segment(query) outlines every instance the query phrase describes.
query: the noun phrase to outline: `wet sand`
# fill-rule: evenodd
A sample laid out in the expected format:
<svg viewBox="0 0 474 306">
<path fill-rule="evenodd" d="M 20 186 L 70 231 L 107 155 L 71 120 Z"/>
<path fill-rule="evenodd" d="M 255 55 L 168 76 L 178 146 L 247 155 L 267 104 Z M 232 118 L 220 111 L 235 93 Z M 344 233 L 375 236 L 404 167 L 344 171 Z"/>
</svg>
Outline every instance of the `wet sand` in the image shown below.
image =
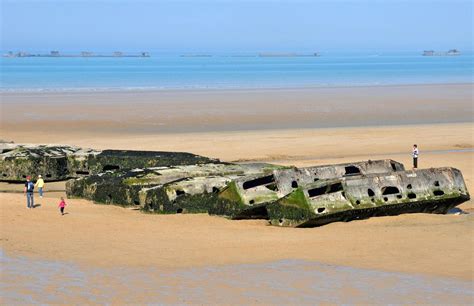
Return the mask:
<svg viewBox="0 0 474 306">
<path fill-rule="evenodd" d="M 57 260 L 40 260 L 23 257 L 11 257 L 0 253 L 4 280 L 8 280 L 6 287 L 0 289 L 1 296 L 6 304 L 63 304 L 73 300 L 77 304 L 148 304 L 152 303 L 169 304 L 247 305 L 251 304 L 278 305 L 349 304 L 423 304 L 468 305 L 474 298 L 471 282 L 437 277 L 431 277 L 323 264 L 301 260 L 282 260 L 259 264 L 239 264 L 170 270 L 161 268 L 134 268 L 126 267 L 119 269 L 86 267 Z"/>
<path fill-rule="evenodd" d="M 347 223 L 336 223 L 313 229 L 272 228 L 264 221 L 233 221 L 206 215 L 151 215 L 124 208 L 95 204 L 82 200 L 69 200 L 68 215 L 60 216 L 56 205 L 63 192 L 57 191 L 38 201 L 41 206 L 31 211 L 26 209 L 24 196 L 16 193 L 0 193 L 1 213 L 1 248 L 10 259 L 25 256 L 29 260 L 61 261 L 90 269 L 166 269 L 170 271 L 199 271 L 204 274 L 201 287 L 184 282 L 208 294 L 202 298 L 212 300 L 208 288 L 220 274 L 207 273 L 205 269 L 238 269 L 231 265 L 259 264 L 271 276 L 270 266 L 283 260 L 296 260 L 297 264 L 289 269 L 297 273 L 304 270 L 308 261 L 318 271 L 329 265 L 359 269 L 354 278 L 366 273 L 402 273 L 403 277 L 447 281 L 472 282 L 474 277 L 473 238 L 474 231 L 472 214 L 450 215 L 417 214 L 375 218 Z M 141 123 L 151 124 L 166 112 L 156 111 L 138 123 L 133 120 L 145 114 L 140 104 L 118 104 L 122 107 L 110 109 L 110 118 L 94 117 L 107 108 L 106 103 L 93 103 L 74 106 L 74 99 L 49 107 L 63 98 L 34 104 L 38 96 L 2 103 L 2 138 L 19 142 L 44 143 L 61 143 L 98 148 L 186 151 L 230 161 L 265 161 L 288 165 L 305 166 L 372 159 L 389 158 L 402 162 L 409 168 L 411 145 L 416 142 L 420 148 L 420 168 L 452 166 L 462 171 L 470 193 L 474 195 L 474 149 L 472 111 L 472 93 L 466 93 L 466 84 L 460 89 L 444 91 L 435 87 L 425 90 L 415 87 L 410 90 L 427 95 L 416 96 L 415 114 L 419 117 L 410 119 L 410 91 L 386 98 L 391 104 L 372 110 L 386 120 L 382 126 L 372 121 L 370 112 L 374 105 L 369 103 L 362 113 L 352 107 L 349 113 L 340 112 L 340 127 L 311 128 L 300 125 L 304 118 L 320 118 L 316 108 L 306 114 L 306 108 L 295 108 L 299 116 L 287 115 L 284 119 L 292 124 L 275 129 L 268 125 L 256 130 L 236 129 L 246 120 L 255 123 L 262 114 L 257 112 L 254 117 L 231 107 L 221 109 L 227 121 L 214 120 L 217 115 L 205 116 L 201 108 L 193 108 L 189 103 L 175 109 L 185 117 L 170 117 L 167 125 L 177 127 L 172 133 L 156 128 L 141 130 Z M 343 299 L 360 293 L 359 303 L 379 303 L 378 299 L 364 300 L 372 280 L 366 280 L 364 289 L 348 282 L 339 300 L 312 299 L 316 302 L 342 303 L 351 301 Z M 436 286 L 430 283 L 433 291 L 425 295 L 432 300 L 421 299 L 421 294 L 413 293 L 414 301 L 425 303 L 443 303 L 442 297 L 434 293 Z M 223 291 L 244 292 L 252 287 L 246 283 L 238 282 Z M 304 284 L 312 281 L 316 273 L 294 281 L 303 286 L 298 293 L 311 292 Z M 274 107 L 266 122 L 278 125 L 278 112 L 286 108 Z M 263 296 L 266 291 L 273 292 L 267 285 L 262 285 L 261 295 L 255 299 L 255 303 L 274 303 Z M 20 108 L 29 102 L 34 106 L 30 118 Z M 181 121 L 186 119 L 196 131 L 180 130 Z M 473 200 L 459 206 L 467 212 L 474 213 Z M 428 102 L 434 100 L 428 112 L 421 108 L 420 101 Z M 275 272 L 274 277 L 286 277 L 282 268 Z M 119 98 L 125 101 L 136 101 L 128 94 Z M 357 126 L 360 118 L 366 118 L 367 126 Z M 235 275 L 233 271 L 222 279 L 232 281 Z M 293 100 L 287 100 L 286 110 L 294 107 Z M 2 184 L 0 190 L 12 190 L 12 186 Z M 181 288 L 182 282 L 176 281 L 171 289 Z M 396 115 L 385 116 L 390 108 Z M 276 97 L 279 93 L 272 92 L 267 98 Z M 408 300 L 383 300 L 404 303 Z M 368 88 L 369 101 L 374 93 Z M 56 184 L 53 189 L 60 190 L 62 185 Z M 403 111 L 397 114 L 394 104 Z M 104 99 L 114 100 L 105 94 Z M 412 119 L 420 124 L 410 124 Z M 235 305 L 240 300 L 230 300 Z M 290 303 L 296 300 L 282 299 Z"/>
<path fill-rule="evenodd" d="M 58 129 L 67 129 L 69 134 L 79 133 L 91 135 L 97 133 L 152 134 L 226 131 L 343 127 L 387 125 L 427 124 L 438 123 L 471 122 L 474 115 L 472 100 L 474 84 L 460 84 L 434 85 L 322 88 L 263 90 L 209 90 L 82 93 L 2 93 L 2 136 L 19 141 L 27 140 L 31 130 L 48 135 L 48 131 Z"/>
</svg>

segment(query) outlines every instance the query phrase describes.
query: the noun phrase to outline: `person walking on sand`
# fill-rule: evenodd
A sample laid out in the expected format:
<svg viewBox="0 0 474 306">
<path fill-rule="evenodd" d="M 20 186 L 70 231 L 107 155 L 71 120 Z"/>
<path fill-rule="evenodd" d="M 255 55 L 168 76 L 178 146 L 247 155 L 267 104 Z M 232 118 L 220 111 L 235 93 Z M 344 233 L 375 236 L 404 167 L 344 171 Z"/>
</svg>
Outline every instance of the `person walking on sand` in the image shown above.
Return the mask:
<svg viewBox="0 0 474 306">
<path fill-rule="evenodd" d="M 61 201 L 60 201 L 58 206 L 60 209 L 61 214 L 64 215 L 64 209 L 67 204 L 66 205 L 65 201 L 63 197 L 61 197 Z"/>
<path fill-rule="evenodd" d="M 24 192 L 26 194 L 27 200 L 27 208 L 32 209 L 30 208 L 34 208 L 34 198 L 33 193 L 35 184 L 31 181 L 31 177 L 29 176 L 27 176 L 25 185 Z"/>
<path fill-rule="evenodd" d="M 413 160 L 413 167 L 415 170 L 418 166 L 418 161 L 419 151 L 416 143 L 415 145 L 414 143 L 412 152 Z"/>
<path fill-rule="evenodd" d="M 45 184 L 43 179 L 41 175 L 40 176 L 39 174 L 38 179 L 35 184 L 35 187 L 38 187 L 38 192 L 40 196 L 40 198 L 43 198 L 43 188 Z"/>
</svg>

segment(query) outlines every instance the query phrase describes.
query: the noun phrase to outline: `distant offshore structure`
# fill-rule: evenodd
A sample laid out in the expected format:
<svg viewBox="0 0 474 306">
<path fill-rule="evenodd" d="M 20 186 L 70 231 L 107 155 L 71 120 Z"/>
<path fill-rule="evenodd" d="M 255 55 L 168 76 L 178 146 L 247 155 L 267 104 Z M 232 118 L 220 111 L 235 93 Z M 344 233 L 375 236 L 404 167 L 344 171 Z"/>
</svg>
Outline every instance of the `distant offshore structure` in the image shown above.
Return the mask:
<svg viewBox="0 0 474 306">
<path fill-rule="evenodd" d="M 69 54 L 61 53 L 58 51 L 54 50 L 47 53 L 32 53 L 21 51 L 16 52 L 10 51 L 2 55 L 3 57 L 10 58 L 37 57 L 45 57 L 52 58 L 50 57 L 60 58 L 64 57 L 71 58 L 84 58 L 97 57 L 104 58 L 113 57 L 117 58 L 126 57 L 150 57 L 150 54 L 147 52 L 142 52 L 135 54 L 128 54 L 120 51 L 116 51 L 112 53 L 96 53 L 88 51 L 83 51 L 79 53 L 75 54 Z M 267 52 L 261 52 L 263 53 L 251 54 L 239 54 L 229 55 L 232 57 L 321 57 L 320 53 L 310 53 L 306 54 L 302 53 L 289 53 Z M 200 58 L 204 57 L 207 58 L 217 56 L 212 54 L 206 53 L 189 53 L 178 55 L 181 57 L 196 57 Z M 217 55 L 218 58 L 223 55 Z"/>
<path fill-rule="evenodd" d="M 452 49 L 446 52 L 437 52 L 433 50 L 426 50 L 421 54 L 424 56 L 457 56 L 461 54 L 462 53 L 458 50 L 456 49 Z"/>
<path fill-rule="evenodd" d="M 142 52 L 138 54 L 127 54 L 120 51 L 113 52 L 112 54 L 103 54 L 95 53 L 87 51 L 83 51 L 78 54 L 62 54 L 58 51 L 50 51 L 50 53 L 44 54 L 35 54 L 21 51 L 17 53 L 10 51 L 2 56 L 4 57 L 15 57 L 13 58 L 20 57 L 150 57 L 149 52 Z"/>
<path fill-rule="evenodd" d="M 261 52 L 263 53 L 253 54 L 234 54 L 229 56 L 232 57 L 318 57 L 321 55 L 318 53 L 305 54 L 299 53 L 283 53 L 265 52 Z M 179 56 L 182 57 L 214 57 L 215 55 L 204 53 L 205 54 L 197 53 L 195 54 L 183 54 Z M 217 57 L 222 57 L 223 55 L 217 55 Z M 224 55 L 224 57 L 226 57 L 229 55 Z"/>
<path fill-rule="evenodd" d="M 308 54 L 289 53 L 259 53 L 258 56 L 261 57 L 319 57 L 320 55 L 319 53 L 315 52 L 316 53 Z"/>
<path fill-rule="evenodd" d="M 180 57 L 213 57 L 213 55 L 211 54 L 184 54 L 180 55 Z"/>
</svg>

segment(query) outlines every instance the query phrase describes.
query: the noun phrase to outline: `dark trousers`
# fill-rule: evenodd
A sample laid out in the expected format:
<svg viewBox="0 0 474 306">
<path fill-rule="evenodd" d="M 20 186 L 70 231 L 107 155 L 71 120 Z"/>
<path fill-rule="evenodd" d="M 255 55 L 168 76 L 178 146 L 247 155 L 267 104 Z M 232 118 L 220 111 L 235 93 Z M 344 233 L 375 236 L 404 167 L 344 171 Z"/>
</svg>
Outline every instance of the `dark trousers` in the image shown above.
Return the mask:
<svg viewBox="0 0 474 306">
<path fill-rule="evenodd" d="M 415 157 L 413 159 L 413 168 L 417 168 L 418 164 L 418 159 L 419 158 Z"/>
<path fill-rule="evenodd" d="M 64 207 L 60 207 L 60 210 L 61 214 L 64 214 Z"/>
<path fill-rule="evenodd" d="M 34 208 L 34 197 L 33 192 L 28 192 L 26 193 L 27 201 L 27 207 L 30 208 Z"/>
</svg>

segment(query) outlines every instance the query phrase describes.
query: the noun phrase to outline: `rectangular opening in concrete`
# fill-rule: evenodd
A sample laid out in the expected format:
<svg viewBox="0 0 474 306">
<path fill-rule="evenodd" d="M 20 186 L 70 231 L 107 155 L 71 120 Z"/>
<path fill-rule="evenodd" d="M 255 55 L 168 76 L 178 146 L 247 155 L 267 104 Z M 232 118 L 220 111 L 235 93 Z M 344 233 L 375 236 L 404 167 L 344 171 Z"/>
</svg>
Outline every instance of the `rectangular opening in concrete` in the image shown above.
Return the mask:
<svg viewBox="0 0 474 306">
<path fill-rule="evenodd" d="M 243 188 L 244 190 L 252 188 L 273 183 L 275 180 L 274 175 L 268 175 L 270 176 L 266 176 L 251 180 L 243 183 Z"/>
<path fill-rule="evenodd" d="M 394 186 L 386 186 L 382 188 L 382 195 L 388 195 L 395 194 L 399 194 L 400 192 L 398 188 Z"/>
<path fill-rule="evenodd" d="M 120 168 L 120 166 L 116 165 L 106 165 L 103 167 L 103 171 L 119 170 Z"/>
<path fill-rule="evenodd" d="M 345 169 L 345 176 L 358 175 L 361 173 L 359 168 L 355 166 L 351 165 L 352 166 L 346 166 Z"/>
<path fill-rule="evenodd" d="M 308 193 L 309 197 L 315 197 L 320 195 L 338 192 L 343 190 L 342 184 L 340 183 L 336 183 L 334 184 L 333 184 L 316 188 L 310 189 L 309 188 Z"/>
<path fill-rule="evenodd" d="M 76 171 L 76 174 L 81 175 L 89 175 L 90 174 L 89 171 Z"/>
<path fill-rule="evenodd" d="M 397 171 L 396 164 L 394 162 L 390 162 L 391 166 L 393 171 Z"/>
</svg>

